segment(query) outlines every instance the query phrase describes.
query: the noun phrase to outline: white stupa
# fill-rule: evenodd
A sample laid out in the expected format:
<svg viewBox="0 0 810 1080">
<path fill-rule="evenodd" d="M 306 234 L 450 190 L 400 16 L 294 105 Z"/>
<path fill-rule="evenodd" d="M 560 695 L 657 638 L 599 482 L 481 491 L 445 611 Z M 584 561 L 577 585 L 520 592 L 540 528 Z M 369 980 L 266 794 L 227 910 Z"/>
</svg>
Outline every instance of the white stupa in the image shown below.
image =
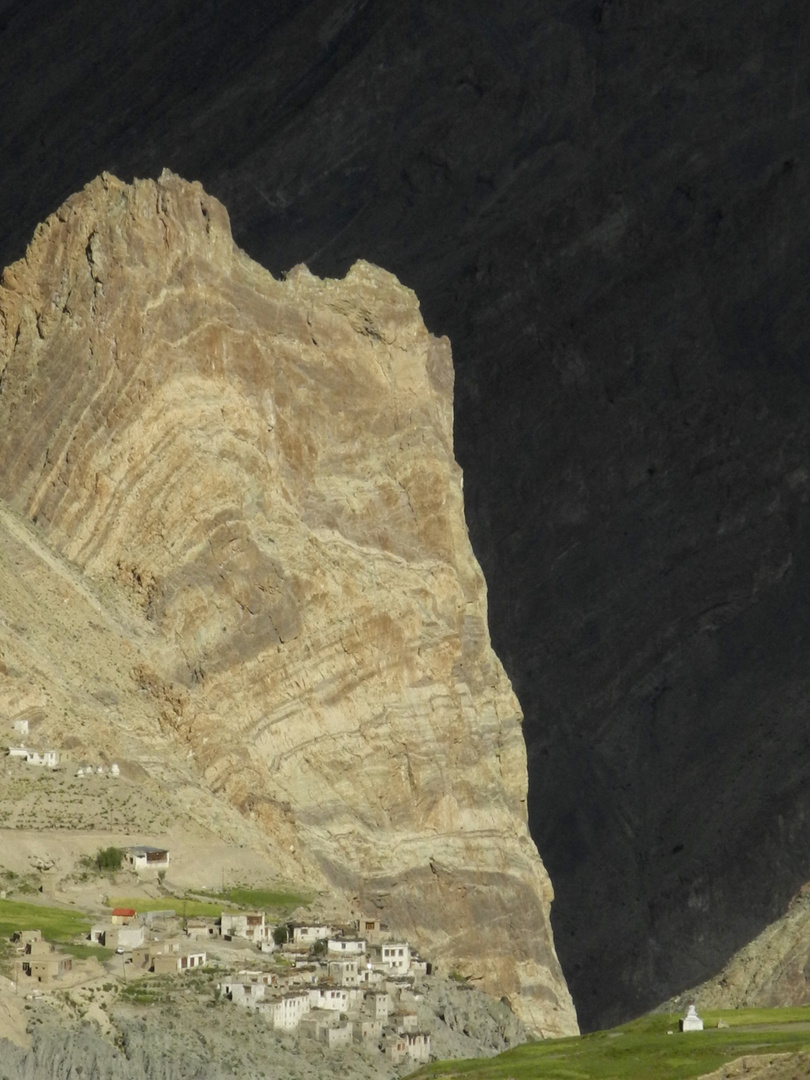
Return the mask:
<svg viewBox="0 0 810 1080">
<path fill-rule="evenodd" d="M 705 1028 L 703 1021 L 698 1015 L 694 1004 L 690 1004 L 685 1017 L 681 1022 L 681 1030 L 685 1032 L 688 1031 L 701 1031 Z"/>
</svg>

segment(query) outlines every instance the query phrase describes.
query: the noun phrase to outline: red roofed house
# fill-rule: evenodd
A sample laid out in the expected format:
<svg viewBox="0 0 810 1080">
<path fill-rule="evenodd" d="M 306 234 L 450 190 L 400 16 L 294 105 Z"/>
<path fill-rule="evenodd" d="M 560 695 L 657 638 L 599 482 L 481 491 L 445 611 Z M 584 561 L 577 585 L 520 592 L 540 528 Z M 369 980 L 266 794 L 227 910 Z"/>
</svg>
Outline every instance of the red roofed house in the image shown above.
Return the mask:
<svg viewBox="0 0 810 1080">
<path fill-rule="evenodd" d="M 113 909 L 111 919 L 112 925 L 124 925 L 137 917 L 136 909 L 118 907 Z"/>
</svg>

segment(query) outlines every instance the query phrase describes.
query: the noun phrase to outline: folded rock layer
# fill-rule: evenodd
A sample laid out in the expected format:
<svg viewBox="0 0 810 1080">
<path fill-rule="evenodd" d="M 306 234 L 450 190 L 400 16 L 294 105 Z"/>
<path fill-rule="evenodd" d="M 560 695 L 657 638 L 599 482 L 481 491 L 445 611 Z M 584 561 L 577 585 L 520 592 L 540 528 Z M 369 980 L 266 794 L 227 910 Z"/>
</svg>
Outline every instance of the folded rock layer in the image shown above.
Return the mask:
<svg viewBox="0 0 810 1080">
<path fill-rule="evenodd" d="M 505 997 L 534 1032 L 558 1036 L 576 1031 L 574 1011 L 555 953 L 548 917 L 553 891 L 526 827 L 526 760 L 517 701 L 488 640 L 485 583 L 471 550 L 464 521 L 461 476 L 452 453 L 452 366 L 449 343 L 426 332 L 415 295 L 379 268 L 358 262 L 343 280 L 319 280 L 300 266 L 278 281 L 233 245 L 226 210 L 196 185 L 167 174 L 127 186 L 108 174 L 94 181 L 39 227 L 24 259 L 5 270 L 0 291 L 0 496 L 33 521 L 52 545 L 91 579 L 126 594 L 148 632 L 136 673 L 139 691 L 157 702 L 174 750 L 195 761 L 202 783 L 260 826 L 276 846 L 280 869 L 312 887 L 329 889 L 422 942 L 431 959 L 474 978 L 488 992 Z"/>
</svg>

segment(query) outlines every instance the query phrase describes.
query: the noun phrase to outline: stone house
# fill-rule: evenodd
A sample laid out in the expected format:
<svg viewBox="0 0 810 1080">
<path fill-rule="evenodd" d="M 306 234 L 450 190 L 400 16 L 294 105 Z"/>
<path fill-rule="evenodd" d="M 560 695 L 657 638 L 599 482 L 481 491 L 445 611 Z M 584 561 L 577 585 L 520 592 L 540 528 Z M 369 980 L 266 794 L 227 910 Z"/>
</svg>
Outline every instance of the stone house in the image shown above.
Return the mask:
<svg viewBox="0 0 810 1080">
<path fill-rule="evenodd" d="M 408 1032 L 400 1033 L 386 1032 L 383 1036 L 381 1048 L 392 1065 L 398 1065 L 407 1058 L 414 1063 L 428 1063 L 430 1056 L 430 1034 L 423 1032 Z"/>
<path fill-rule="evenodd" d="M 333 1026 L 327 1027 L 320 1036 L 321 1040 L 330 1050 L 351 1045 L 353 1033 L 353 1022 L 349 1020 L 344 1020 Z"/>
<path fill-rule="evenodd" d="M 385 935 L 386 928 L 377 916 L 363 916 L 357 920 L 357 929 L 358 937 L 363 937 L 372 945 L 376 945 L 381 944 Z"/>
<path fill-rule="evenodd" d="M 386 1032 L 383 1036 L 380 1044 L 380 1048 L 391 1064 L 395 1066 L 400 1064 L 407 1056 L 408 1043 L 406 1037 L 392 1032 Z"/>
<path fill-rule="evenodd" d="M 415 1032 L 418 1027 L 418 1021 L 417 1014 L 413 1012 L 403 1010 L 397 1013 L 394 1018 L 396 1029 L 398 1033 Z"/>
<path fill-rule="evenodd" d="M 264 913 L 231 913 L 221 912 L 220 927 L 222 936 L 228 938 L 238 937 L 246 939 L 258 945 L 273 941 L 272 934 L 273 928 L 266 924 Z"/>
<path fill-rule="evenodd" d="M 327 973 L 329 978 L 333 980 L 337 985 L 345 987 L 355 987 L 359 985 L 358 974 L 358 968 L 357 959 L 328 960 L 327 964 Z"/>
<path fill-rule="evenodd" d="M 22 967 L 23 973 L 40 983 L 49 984 L 73 969 L 73 957 L 58 953 L 53 945 L 39 938 L 26 944 Z"/>
<path fill-rule="evenodd" d="M 383 1026 L 383 1021 L 369 1017 L 362 1017 L 354 1023 L 354 1037 L 357 1042 L 376 1042 L 380 1040 L 382 1036 Z"/>
<path fill-rule="evenodd" d="M 412 950 L 410 960 L 409 974 L 419 977 L 428 975 L 431 971 L 431 965 L 426 961 L 418 957 Z"/>
<path fill-rule="evenodd" d="M 431 1042 L 429 1033 L 416 1031 L 404 1033 L 404 1037 L 407 1042 L 406 1052 L 408 1056 L 414 1064 L 426 1064 L 430 1061 Z"/>
<path fill-rule="evenodd" d="M 259 1009 L 273 1028 L 279 1030 L 292 1031 L 297 1029 L 302 1018 L 309 1013 L 311 1005 L 308 992 L 293 993 L 293 992 L 271 1000 L 266 1000 L 260 1004 Z"/>
<path fill-rule="evenodd" d="M 374 991 L 364 993 L 363 1008 L 375 1020 L 385 1021 L 389 1017 L 391 1008 L 391 1000 L 388 993 L 384 991 Z"/>
</svg>

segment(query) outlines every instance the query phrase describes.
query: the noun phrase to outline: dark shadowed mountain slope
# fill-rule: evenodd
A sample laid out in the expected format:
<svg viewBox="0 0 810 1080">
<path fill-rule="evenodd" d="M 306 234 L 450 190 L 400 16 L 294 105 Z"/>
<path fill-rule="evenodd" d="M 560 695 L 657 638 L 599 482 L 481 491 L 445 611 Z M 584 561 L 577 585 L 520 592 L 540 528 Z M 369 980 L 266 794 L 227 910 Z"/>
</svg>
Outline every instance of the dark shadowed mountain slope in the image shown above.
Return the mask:
<svg viewBox="0 0 810 1080">
<path fill-rule="evenodd" d="M 810 871 L 810 790 L 807 739 L 810 602 L 807 492 L 810 479 L 810 338 L 806 313 L 810 260 L 810 12 L 801 0 L 551 0 L 506 2 L 260 4 L 145 2 L 122 8 L 43 2 L 0 4 L 1 262 L 18 257 L 34 224 L 100 170 L 154 176 L 164 166 L 197 180 L 227 204 L 239 244 L 276 273 L 304 260 L 316 273 L 341 273 L 358 255 L 387 267 L 418 292 L 430 329 L 451 335 L 457 367 L 456 436 L 474 545 L 489 582 L 492 634 L 526 712 L 532 830 L 556 888 L 556 940 L 584 1028 L 626 1016 L 702 979 L 777 914 Z"/>
</svg>

